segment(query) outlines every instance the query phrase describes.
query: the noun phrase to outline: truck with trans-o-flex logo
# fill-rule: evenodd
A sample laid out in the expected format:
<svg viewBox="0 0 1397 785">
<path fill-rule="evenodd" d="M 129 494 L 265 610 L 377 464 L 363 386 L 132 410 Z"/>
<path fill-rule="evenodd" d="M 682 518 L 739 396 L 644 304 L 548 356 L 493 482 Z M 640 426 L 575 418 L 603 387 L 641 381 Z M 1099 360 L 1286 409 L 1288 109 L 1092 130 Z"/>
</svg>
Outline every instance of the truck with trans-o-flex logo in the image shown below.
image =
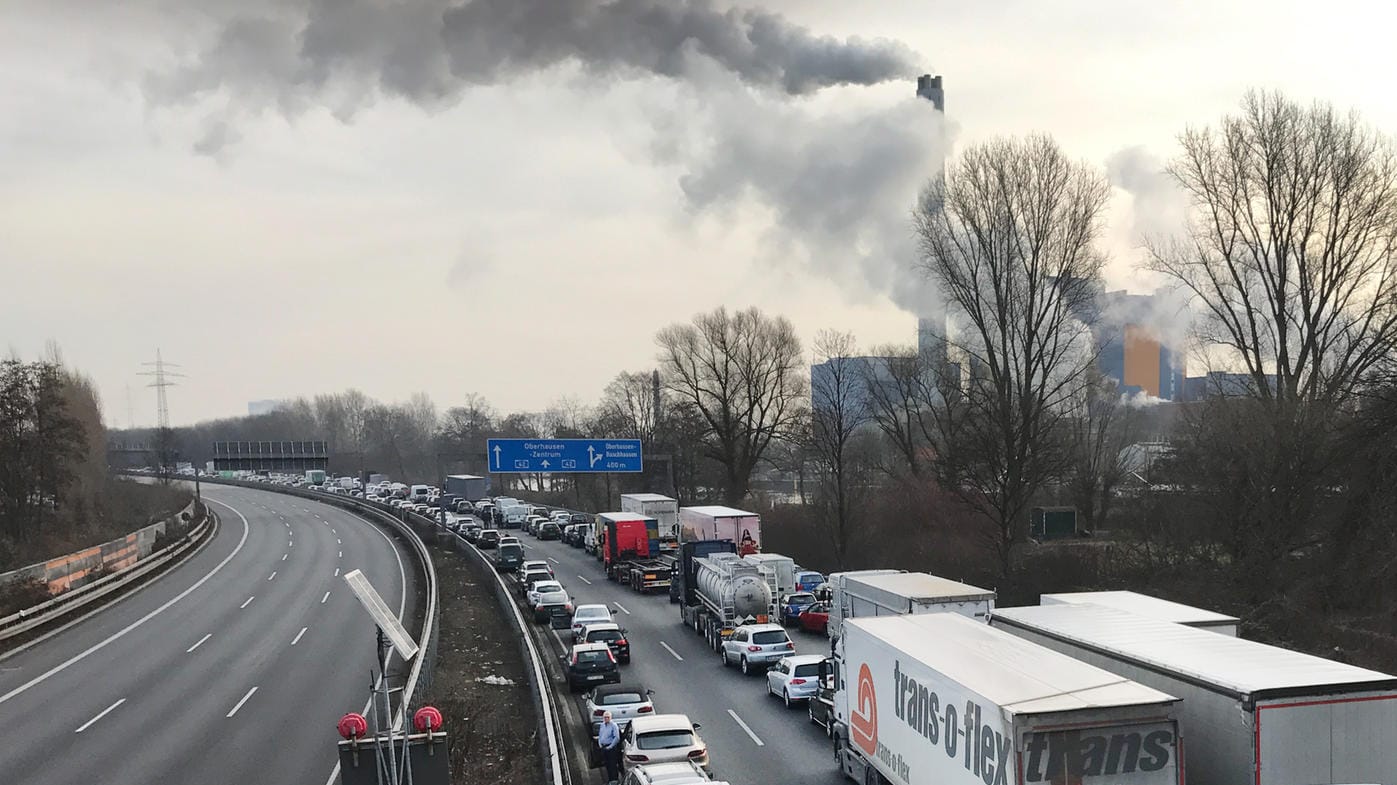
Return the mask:
<svg viewBox="0 0 1397 785">
<path fill-rule="evenodd" d="M 1175 717 L 1178 699 L 1002 632 L 978 621 L 952 613 L 846 619 L 835 649 L 835 738 L 842 771 L 861 784 L 887 782 L 912 785 L 1180 785 L 1184 744 Z"/>
</svg>

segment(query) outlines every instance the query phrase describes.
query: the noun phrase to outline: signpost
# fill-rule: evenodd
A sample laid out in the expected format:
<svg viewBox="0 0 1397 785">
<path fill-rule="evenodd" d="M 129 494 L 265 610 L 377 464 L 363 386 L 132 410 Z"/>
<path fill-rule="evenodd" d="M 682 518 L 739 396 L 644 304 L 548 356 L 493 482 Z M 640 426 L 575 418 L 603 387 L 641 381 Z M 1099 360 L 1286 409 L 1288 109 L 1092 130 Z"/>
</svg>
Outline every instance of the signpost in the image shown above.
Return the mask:
<svg viewBox="0 0 1397 785">
<path fill-rule="evenodd" d="M 487 443 L 490 473 L 637 473 L 643 470 L 641 443 L 639 439 L 489 439 Z"/>
</svg>

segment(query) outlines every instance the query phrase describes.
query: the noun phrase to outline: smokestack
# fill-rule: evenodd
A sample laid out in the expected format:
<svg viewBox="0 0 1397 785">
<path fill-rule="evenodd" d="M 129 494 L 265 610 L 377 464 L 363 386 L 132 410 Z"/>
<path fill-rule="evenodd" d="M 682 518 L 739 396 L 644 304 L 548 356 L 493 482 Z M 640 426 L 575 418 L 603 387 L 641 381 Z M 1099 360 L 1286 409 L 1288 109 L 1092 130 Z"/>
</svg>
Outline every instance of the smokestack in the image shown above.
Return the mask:
<svg viewBox="0 0 1397 785">
<path fill-rule="evenodd" d="M 941 75 L 932 76 L 928 74 L 919 77 L 917 83 L 917 96 L 931 101 L 937 111 L 945 112 L 944 99 L 944 92 Z"/>
</svg>

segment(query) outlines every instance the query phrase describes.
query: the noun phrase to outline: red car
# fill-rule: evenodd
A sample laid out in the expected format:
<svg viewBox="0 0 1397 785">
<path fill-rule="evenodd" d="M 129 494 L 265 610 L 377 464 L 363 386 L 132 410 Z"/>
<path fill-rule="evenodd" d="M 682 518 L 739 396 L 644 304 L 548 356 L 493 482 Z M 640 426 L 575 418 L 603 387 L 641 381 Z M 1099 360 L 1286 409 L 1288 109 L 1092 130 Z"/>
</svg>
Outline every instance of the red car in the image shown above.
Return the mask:
<svg viewBox="0 0 1397 785">
<path fill-rule="evenodd" d="M 801 628 L 809 632 L 826 633 L 829 617 L 829 603 L 823 602 L 817 602 L 805 608 L 799 617 L 799 624 Z"/>
</svg>

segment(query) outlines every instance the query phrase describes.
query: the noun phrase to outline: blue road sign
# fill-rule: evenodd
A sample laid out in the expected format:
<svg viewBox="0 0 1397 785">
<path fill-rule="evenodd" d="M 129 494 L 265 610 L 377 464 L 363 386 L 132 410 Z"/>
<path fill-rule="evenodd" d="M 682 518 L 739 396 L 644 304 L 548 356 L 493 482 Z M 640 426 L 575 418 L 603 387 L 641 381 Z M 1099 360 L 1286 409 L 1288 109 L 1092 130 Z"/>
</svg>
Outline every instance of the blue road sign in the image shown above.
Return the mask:
<svg viewBox="0 0 1397 785">
<path fill-rule="evenodd" d="M 640 439 L 488 439 L 487 446 L 490 473 L 570 473 L 641 472 L 643 467 Z"/>
</svg>

